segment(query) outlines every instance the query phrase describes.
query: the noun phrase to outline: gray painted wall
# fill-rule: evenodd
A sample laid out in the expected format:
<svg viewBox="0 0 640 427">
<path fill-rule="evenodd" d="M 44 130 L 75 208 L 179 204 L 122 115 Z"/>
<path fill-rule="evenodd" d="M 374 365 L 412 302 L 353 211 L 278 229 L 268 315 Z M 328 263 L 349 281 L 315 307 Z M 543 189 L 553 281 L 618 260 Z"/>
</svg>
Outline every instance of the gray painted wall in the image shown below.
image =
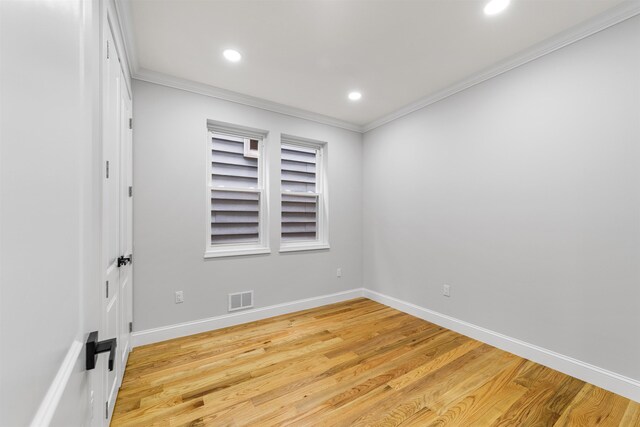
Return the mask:
<svg viewBox="0 0 640 427">
<path fill-rule="evenodd" d="M 136 80 L 134 86 L 134 330 L 141 330 L 227 314 L 227 293 L 255 289 L 255 306 L 260 307 L 357 288 L 362 284 L 361 196 L 362 192 L 362 138 L 360 134 L 276 113 Z M 272 253 L 268 255 L 204 259 L 205 207 L 206 124 L 207 118 L 270 131 L 267 144 L 270 200 L 270 232 Z M 325 251 L 279 254 L 279 156 L 280 132 L 328 142 L 330 233 L 331 249 Z M 174 304 L 174 293 L 183 289 L 185 303 Z M 338 266 L 344 271 L 341 279 L 335 277 Z"/>
<path fill-rule="evenodd" d="M 640 125 L 640 17 L 634 18 L 365 134 L 364 141 L 363 248 L 364 286 L 633 378 L 640 379 Z M 442 285 L 451 284 L 451 298 L 442 296 Z"/>
<path fill-rule="evenodd" d="M 101 284 L 99 263 L 100 237 L 100 194 L 101 170 L 99 129 L 99 3 L 80 0 L 62 2 L 34 1 L 0 1 L 1 79 L 1 95 L 0 234 L 0 421 L 0 426 L 27 426 L 32 420 L 74 342 L 84 343 L 89 331 L 98 329 Z M 84 370 L 84 351 L 81 351 L 52 420 L 52 425 L 75 426 L 101 422 L 99 414 L 91 421 L 90 390 L 94 388 L 97 414 L 103 413 L 100 374 Z"/>
</svg>

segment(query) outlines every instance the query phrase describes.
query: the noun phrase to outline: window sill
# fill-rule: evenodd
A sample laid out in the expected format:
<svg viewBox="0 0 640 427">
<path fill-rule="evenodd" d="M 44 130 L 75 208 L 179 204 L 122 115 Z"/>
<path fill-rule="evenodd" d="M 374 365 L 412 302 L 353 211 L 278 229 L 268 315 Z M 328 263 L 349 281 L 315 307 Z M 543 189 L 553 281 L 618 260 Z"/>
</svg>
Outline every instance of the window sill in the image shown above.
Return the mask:
<svg viewBox="0 0 640 427">
<path fill-rule="evenodd" d="M 280 247 L 279 252 L 281 253 L 302 251 L 325 250 L 330 249 L 330 245 L 323 243 L 307 243 L 303 244 L 292 244 Z"/>
<path fill-rule="evenodd" d="M 268 248 L 240 248 L 218 249 L 213 249 L 205 251 L 204 258 L 212 258 L 229 257 L 251 255 L 270 254 L 272 249 Z"/>
</svg>

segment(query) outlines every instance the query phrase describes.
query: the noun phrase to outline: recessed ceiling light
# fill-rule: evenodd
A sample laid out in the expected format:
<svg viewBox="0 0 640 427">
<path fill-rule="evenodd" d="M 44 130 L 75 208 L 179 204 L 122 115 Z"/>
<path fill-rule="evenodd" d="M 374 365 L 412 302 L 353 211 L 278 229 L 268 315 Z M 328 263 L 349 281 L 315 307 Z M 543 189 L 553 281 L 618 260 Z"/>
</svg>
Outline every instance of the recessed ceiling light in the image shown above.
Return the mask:
<svg viewBox="0 0 640 427">
<path fill-rule="evenodd" d="M 361 99 L 362 95 L 360 92 L 355 91 L 348 93 L 348 98 L 353 101 L 356 101 Z"/>
<path fill-rule="evenodd" d="M 494 15 L 499 13 L 505 10 L 510 4 L 510 0 L 490 0 L 484 8 L 484 13 L 487 15 Z"/>
<path fill-rule="evenodd" d="M 241 60 L 242 56 L 239 52 L 233 49 L 228 49 L 224 50 L 223 54 L 226 59 L 231 62 L 238 62 Z"/>
</svg>

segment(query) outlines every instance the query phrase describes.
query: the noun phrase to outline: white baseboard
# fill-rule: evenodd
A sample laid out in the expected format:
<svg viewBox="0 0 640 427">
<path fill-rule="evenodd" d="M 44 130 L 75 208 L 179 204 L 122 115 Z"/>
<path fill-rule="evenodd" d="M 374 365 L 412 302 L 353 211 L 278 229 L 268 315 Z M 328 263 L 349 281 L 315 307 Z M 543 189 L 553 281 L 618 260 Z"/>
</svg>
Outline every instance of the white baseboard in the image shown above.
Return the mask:
<svg viewBox="0 0 640 427">
<path fill-rule="evenodd" d="M 82 342 L 74 340 L 71 345 L 54 379 L 38 409 L 31 423 L 31 427 L 40 427 L 49 425 L 70 379 L 73 369 L 82 350 L 83 346 Z"/>
<path fill-rule="evenodd" d="M 364 297 L 457 332 L 511 353 L 572 376 L 638 402 L 640 402 L 640 382 L 624 376 L 581 361 L 523 341 L 496 332 L 428 309 L 399 299 L 370 290 L 364 289 Z"/>
<path fill-rule="evenodd" d="M 635 380 L 590 364 L 520 340 L 396 298 L 363 288 L 358 288 L 342 292 L 305 299 L 194 321 L 136 332 L 132 333 L 132 346 L 135 347 L 236 325 L 352 299 L 362 296 L 475 339 L 590 383 L 633 400 L 640 402 L 640 381 Z"/>
<path fill-rule="evenodd" d="M 132 346 L 136 347 L 172 339 L 236 325 L 312 308 L 356 298 L 363 296 L 363 288 L 359 288 L 351 290 L 315 297 L 254 309 L 193 321 L 136 332 L 132 333 Z"/>
</svg>

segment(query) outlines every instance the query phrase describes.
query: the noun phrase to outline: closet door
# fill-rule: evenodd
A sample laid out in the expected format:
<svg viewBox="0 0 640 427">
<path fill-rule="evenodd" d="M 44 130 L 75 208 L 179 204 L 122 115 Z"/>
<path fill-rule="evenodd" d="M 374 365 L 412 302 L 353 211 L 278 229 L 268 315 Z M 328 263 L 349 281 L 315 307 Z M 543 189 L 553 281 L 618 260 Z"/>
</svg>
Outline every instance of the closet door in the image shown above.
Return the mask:
<svg viewBox="0 0 640 427">
<path fill-rule="evenodd" d="M 126 366 L 126 362 L 131 348 L 130 341 L 132 326 L 132 280 L 133 276 L 132 267 L 133 256 L 132 239 L 132 202 L 133 198 L 132 165 L 132 101 L 126 85 L 121 83 L 120 98 L 120 179 L 119 194 L 120 210 L 119 225 L 120 235 L 119 243 L 121 256 L 125 259 L 119 268 L 120 329 L 118 343 L 122 371 Z M 125 82 L 124 77 L 122 73 L 120 81 Z M 122 380 L 122 374 L 119 380 L 119 385 Z"/>
<path fill-rule="evenodd" d="M 120 334 L 122 330 L 121 273 L 123 267 L 122 236 L 122 189 L 123 185 L 122 170 L 123 109 L 122 94 L 125 85 L 112 31 L 107 18 L 104 39 L 103 90 L 102 94 L 103 116 L 102 120 L 103 132 L 102 140 L 104 169 L 102 190 L 103 194 L 102 221 L 102 254 L 104 277 L 104 289 L 101 313 L 101 328 L 99 332 L 99 340 L 117 338 L 117 345 L 113 367 L 109 369 L 107 356 L 101 356 L 97 368 L 103 371 L 104 385 L 105 425 L 109 424 L 123 372 L 122 344 Z"/>
</svg>

